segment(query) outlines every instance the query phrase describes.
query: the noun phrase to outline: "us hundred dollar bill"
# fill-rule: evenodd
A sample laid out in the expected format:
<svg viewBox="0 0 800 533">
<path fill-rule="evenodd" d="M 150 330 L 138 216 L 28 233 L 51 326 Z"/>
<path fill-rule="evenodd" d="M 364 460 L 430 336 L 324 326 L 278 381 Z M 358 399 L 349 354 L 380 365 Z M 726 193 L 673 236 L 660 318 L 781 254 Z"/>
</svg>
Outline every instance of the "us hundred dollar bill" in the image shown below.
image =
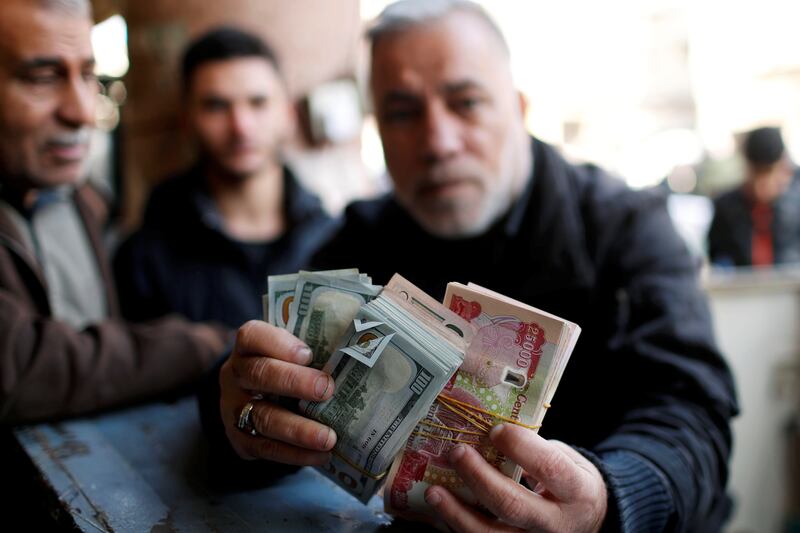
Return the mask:
<svg viewBox="0 0 800 533">
<path fill-rule="evenodd" d="M 296 273 L 268 276 L 268 293 L 263 296 L 264 320 L 275 326 L 286 329 L 291 318 L 290 310 L 295 298 L 295 294 L 297 283 L 303 271 Z M 329 277 L 363 282 L 371 284 L 371 280 L 368 276 L 359 273 L 358 269 L 354 268 L 313 272 L 316 274 Z"/>
<path fill-rule="evenodd" d="M 366 503 L 379 488 L 393 459 L 446 380 L 446 374 L 415 346 L 383 323 L 365 332 L 351 331 L 345 342 L 358 344 L 361 337 L 374 335 L 392 340 L 380 346 L 380 354 L 373 354 L 375 361 L 372 367 L 338 350 L 328 362 L 336 385 L 334 397 L 325 402 L 310 402 L 301 406 L 302 413 L 329 426 L 336 431 L 338 438 L 331 462 L 321 469 L 325 474 L 360 500 Z"/>
<path fill-rule="evenodd" d="M 463 361 L 465 342 L 442 322 L 467 324 L 463 320 L 403 280 L 405 291 L 386 290 L 377 298 L 361 307 L 349 326 L 339 346 L 323 370 L 331 374 L 336 384 L 333 397 L 325 402 L 301 402 L 300 407 L 302 413 L 334 428 L 338 437 L 330 463 L 321 468 L 322 472 L 363 502 L 367 502 L 382 484 L 393 460 L 418 422 L 428 411 L 433 401 Z M 418 306 L 425 303 L 425 311 Z"/>
<path fill-rule="evenodd" d="M 345 332 L 360 308 L 379 294 L 382 287 L 356 281 L 311 273 L 300 273 L 295 292 L 295 298 L 290 311 L 291 317 L 287 327 L 289 331 L 308 345 L 313 354 L 312 368 L 321 368 L 331 356 L 337 343 Z"/>
<path fill-rule="evenodd" d="M 264 297 L 265 319 L 271 324 L 288 330 L 307 344 L 312 351 L 314 357 L 311 367 L 322 368 L 349 324 L 362 305 L 377 296 L 382 287 L 372 284 L 369 276 L 354 269 L 330 270 L 329 271 L 311 272 L 302 271 L 296 274 L 270 276 L 268 280 L 268 292 Z"/>
</svg>

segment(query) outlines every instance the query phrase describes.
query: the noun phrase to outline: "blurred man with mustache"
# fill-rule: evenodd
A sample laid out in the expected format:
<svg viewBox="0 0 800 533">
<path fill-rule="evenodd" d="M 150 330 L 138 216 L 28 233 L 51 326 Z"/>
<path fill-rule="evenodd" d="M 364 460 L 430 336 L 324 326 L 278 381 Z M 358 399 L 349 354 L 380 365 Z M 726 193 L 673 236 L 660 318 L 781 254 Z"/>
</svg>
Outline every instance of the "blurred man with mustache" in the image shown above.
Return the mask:
<svg viewBox="0 0 800 533">
<path fill-rule="evenodd" d="M 718 531 L 731 507 L 725 492 L 731 443 L 730 419 L 738 411 L 732 377 L 715 344 L 708 308 L 698 286 L 695 265 L 672 226 L 662 196 L 654 191 L 635 192 L 594 166 L 568 164 L 555 149 L 525 133 L 523 100 L 512 85 L 508 47 L 494 23 L 477 4 L 463 0 L 404 0 L 388 6 L 369 33 L 372 54 L 370 89 L 394 194 L 348 207 L 344 229 L 316 257 L 317 267 L 357 266 L 382 284 L 396 271 L 439 299 L 450 281 L 473 282 L 579 323 L 583 330 L 539 435 L 509 423 L 489 435 L 497 449 L 521 465 L 533 481 L 528 487 L 505 478 L 470 446 L 455 446 L 448 458 L 488 513 L 467 506 L 445 487 L 430 486 L 424 497 L 454 531 Z M 308 367 L 310 350 L 288 332 L 255 321 L 241 327 L 233 353 L 220 371 L 221 395 L 217 413 L 232 448 L 240 457 L 304 465 L 325 464 L 337 438 L 332 429 L 288 410 L 270 394 L 321 402 L 336 392 L 331 377 Z M 236 427 L 241 412 L 252 424 L 253 435 Z"/>
<path fill-rule="evenodd" d="M 4 0 L 0 14 L 0 423 L 8 424 L 80 414 L 145 399 L 188 383 L 200 376 L 225 347 L 221 328 L 204 325 L 193 326 L 174 317 L 146 325 L 132 325 L 121 320 L 106 257 L 101 246 L 100 222 L 88 201 L 83 178 L 98 89 L 90 37 L 93 22 L 89 0 Z"/>
<path fill-rule="evenodd" d="M 261 294 L 265 293 L 267 275 L 296 271 L 305 265 L 313 252 L 329 235 L 333 225 L 317 198 L 302 187 L 287 166 L 282 165 L 281 150 L 293 132 L 294 110 L 273 50 L 258 37 L 235 28 L 219 28 L 199 37 L 186 48 L 182 71 L 185 107 L 185 121 L 199 148 L 199 160 L 190 169 L 165 181 L 152 192 L 141 230 L 123 246 L 114 262 L 125 314 L 134 319 L 150 318 L 176 311 L 193 320 L 216 320 L 233 327 L 261 315 Z"/>
</svg>

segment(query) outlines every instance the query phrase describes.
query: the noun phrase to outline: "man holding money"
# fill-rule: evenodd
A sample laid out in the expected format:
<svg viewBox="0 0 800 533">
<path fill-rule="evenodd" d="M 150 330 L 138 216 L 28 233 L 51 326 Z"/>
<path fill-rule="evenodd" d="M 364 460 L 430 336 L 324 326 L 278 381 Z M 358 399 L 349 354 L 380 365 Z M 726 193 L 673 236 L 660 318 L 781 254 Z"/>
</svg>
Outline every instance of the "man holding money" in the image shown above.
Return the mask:
<svg viewBox="0 0 800 533">
<path fill-rule="evenodd" d="M 430 294 L 441 298 L 448 281 L 473 282 L 577 323 L 584 329 L 540 432 L 545 438 L 514 424 L 498 424 L 490 434 L 493 446 L 524 468 L 527 487 L 502 475 L 469 446 L 455 446 L 449 456 L 452 466 L 491 516 L 463 503 L 443 486 L 431 486 L 424 496 L 453 530 L 638 531 L 719 530 L 731 507 L 725 491 L 731 442 L 729 420 L 737 411 L 733 380 L 715 345 L 707 306 L 697 286 L 695 267 L 669 220 L 663 197 L 650 192 L 635 192 L 595 167 L 570 165 L 549 146 L 528 136 L 523 124 L 524 102 L 514 89 L 506 44 L 496 26 L 476 4 L 461 0 L 405 0 L 388 6 L 369 33 L 372 48 L 371 91 L 387 163 L 396 190 L 391 196 L 350 206 L 343 231 L 317 256 L 316 265 L 325 268 L 356 266 L 382 284 L 396 271 Z M 306 465 L 326 463 L 338 436 L 329 428 L 266 400 L 253 400 L 253 391 L 319 402 L 334 394 L 332 378 L 306 365 L 313 359 L 309 348 L 289 333 L 260 322 L 241 327 L 233 354 L 221 370 L 221 418 L 232 448 L 242 457 Z M 252 435 L 236 429 L 243 406 L 251 404 Z"/>
</svg>

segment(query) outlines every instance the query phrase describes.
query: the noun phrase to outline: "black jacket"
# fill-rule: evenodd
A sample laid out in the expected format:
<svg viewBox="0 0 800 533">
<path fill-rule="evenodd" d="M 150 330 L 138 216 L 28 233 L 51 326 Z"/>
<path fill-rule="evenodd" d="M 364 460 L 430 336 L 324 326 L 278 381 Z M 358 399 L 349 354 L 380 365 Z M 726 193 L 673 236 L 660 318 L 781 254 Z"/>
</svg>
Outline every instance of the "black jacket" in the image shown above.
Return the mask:
<svg viewBox="0 0 800 533">
<path fill-rule="evenodd" d="M 316 269 L 357 266 L 383 284 L 397 271 L 440 301 L 448 281 L 473 282 L 579 323 L 583 330 L 540 433 L 579 447 L 601 470 L 611 493 L 606 527 L 630 531 L 670 530 L 717 531 L 730 510 L 725 491 L 731 442 L 729 420 L 737 411 L 733 379 L 715 344 L 707 303 L 697 284 L 696 267 L 668 217 L 664 197 L 656 191 L 635 192 L 595 167 L 569 165 L 552 147 L 533 139 L 534 171 L 526 190 L 507 215 L 481 236 L 460 240 L 437 239 L 424 232 L 389 195 L 379 200 L 355 203 L 347 209 L 344 228 L 312 261 Z"/>
<path fill-rule="evenodd" d="M 280 238 L 268 243 L 245 243 L 231 239 L 223 230 L 220 216 L 204 189 L 205 179 L 197 167 L 181 175 L 169 179 L 154 189 L 149 200 L 141 229 L 125 241 L 116 255 L 114 265 L 123 313 L 132 320 L 144 320 L 175 311 L 194 321 L 216 320 L 235 329 L 248 320 L 261 317 L 261 295 L 266 292 L 268 275 L 294 272 L 305 266 L 310 256 L 335 230 L 337 224 L 323 210 L 318 199 L 300 185 L 288 170 L 284 171 L 284 204 L 287 230 Z"/>
<path fill-rule="evenodd" d="M 714 202 L 715 213 L 709 232 L 709 254 L 711 262 L 720 266 L 752 266 L 752 246 L 753 228 L 751 212 L 752 206 L 741 186 L 720 195 Z M 773 214 L 771 228 L 774 260 L 776 264 L 800 262 L 800 170 L 798 170 L 788 190 L 772 204 Z"/>
</svg>

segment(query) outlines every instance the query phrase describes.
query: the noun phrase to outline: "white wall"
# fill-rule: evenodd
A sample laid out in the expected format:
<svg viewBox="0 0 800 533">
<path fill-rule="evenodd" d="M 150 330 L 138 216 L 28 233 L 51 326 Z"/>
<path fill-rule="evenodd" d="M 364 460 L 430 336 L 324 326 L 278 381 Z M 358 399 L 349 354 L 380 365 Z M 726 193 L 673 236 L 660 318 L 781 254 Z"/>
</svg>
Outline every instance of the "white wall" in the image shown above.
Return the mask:
<svg viewBox="0 0 800 533">
<path fill-rule="evenodd" d="M 800 274 L 787 272 L 774 277 L 749 273 L 719 277 L 713 275 L 707 283 L 713 317 L 720 347 L 727 356 L 737 382 L 741 413 L 734 423 L 734 448 L 731 466 L 730 490 L 736 501 L 735 511 L 727 530 L 731 532 L 777 532 L 785 530 L 791 477 L 789 471 L 787 425 L 798 410 L 798 366 L 800 362 L 800 335 L 797 328 L 800 323 Z"/>
</svg>

